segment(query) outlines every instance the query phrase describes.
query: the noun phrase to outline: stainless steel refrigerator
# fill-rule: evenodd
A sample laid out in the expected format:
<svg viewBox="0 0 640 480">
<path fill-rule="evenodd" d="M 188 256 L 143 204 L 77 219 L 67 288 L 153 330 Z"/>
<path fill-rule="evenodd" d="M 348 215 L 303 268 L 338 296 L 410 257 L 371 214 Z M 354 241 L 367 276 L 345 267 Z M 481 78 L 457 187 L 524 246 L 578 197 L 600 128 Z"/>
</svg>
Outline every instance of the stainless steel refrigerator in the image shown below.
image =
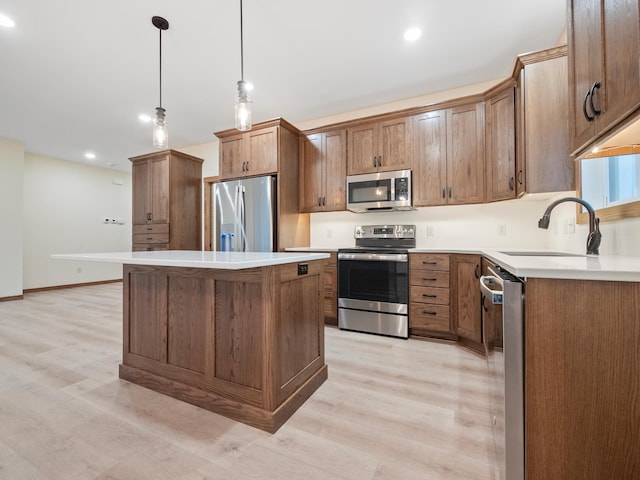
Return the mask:
<svg viewBox="0 0 640 480">
<path fill-rule="evenodd" d="M 212 211 L 213 239 L 213 249 L 217 251 L 228 250 L 239 252 L 268 252 L 273 251 L 276 244 L 276 176 L 264 176 L 239 180 L 221 182 L 213 185 L 213 199 L 214 207 Z"/>
</svg>

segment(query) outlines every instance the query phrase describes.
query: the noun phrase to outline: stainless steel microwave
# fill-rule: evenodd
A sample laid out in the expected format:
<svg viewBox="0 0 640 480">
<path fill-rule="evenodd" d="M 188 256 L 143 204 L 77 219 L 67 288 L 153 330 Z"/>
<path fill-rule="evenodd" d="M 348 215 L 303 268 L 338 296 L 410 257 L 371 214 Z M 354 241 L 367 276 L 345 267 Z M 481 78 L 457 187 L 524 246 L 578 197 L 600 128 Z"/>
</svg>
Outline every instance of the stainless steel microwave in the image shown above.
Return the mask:
<svg viewBox="0 0 640 480">
<path fill-rule="evenodd" d="M 411 176 L 411 170 L 401 170 L 395 171 L 347 176 L 347 209 L 356 213 L 382 211 L 405 210 L 413 210 L 412 201 Z"/>
</svg>

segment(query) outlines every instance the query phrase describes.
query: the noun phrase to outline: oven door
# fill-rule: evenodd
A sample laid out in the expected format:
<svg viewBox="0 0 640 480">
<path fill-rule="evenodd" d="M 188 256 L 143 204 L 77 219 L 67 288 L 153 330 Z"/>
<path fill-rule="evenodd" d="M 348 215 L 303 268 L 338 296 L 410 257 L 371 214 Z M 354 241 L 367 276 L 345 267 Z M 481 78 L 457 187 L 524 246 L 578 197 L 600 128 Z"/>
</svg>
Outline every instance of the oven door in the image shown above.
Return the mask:
<svg viewBox="0 0 640 480">
<path fill-rule="evenodd" d="M 345 329 L 396 336 L 404 338 L 408 338 L 408 254 L 360 253 L 338 253 L 339 327 Z"/>
</svg>

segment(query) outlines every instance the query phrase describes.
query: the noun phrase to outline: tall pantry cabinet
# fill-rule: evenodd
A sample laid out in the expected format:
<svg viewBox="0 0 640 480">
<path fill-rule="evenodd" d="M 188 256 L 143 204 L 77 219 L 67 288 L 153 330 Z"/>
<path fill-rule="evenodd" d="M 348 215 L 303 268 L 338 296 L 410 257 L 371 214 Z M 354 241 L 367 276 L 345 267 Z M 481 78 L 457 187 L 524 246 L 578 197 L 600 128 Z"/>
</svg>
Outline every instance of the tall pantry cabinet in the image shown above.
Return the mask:
<svg viewBox="0 0 640 480">
<path fill-rule="evenodd" d="M 169 250 L 201 250 L 201 209 L 202 159 L 173 150 L 165 150 L 130 158 L 132 163 L 133 217 L 132 251 Z"/>
</svg>

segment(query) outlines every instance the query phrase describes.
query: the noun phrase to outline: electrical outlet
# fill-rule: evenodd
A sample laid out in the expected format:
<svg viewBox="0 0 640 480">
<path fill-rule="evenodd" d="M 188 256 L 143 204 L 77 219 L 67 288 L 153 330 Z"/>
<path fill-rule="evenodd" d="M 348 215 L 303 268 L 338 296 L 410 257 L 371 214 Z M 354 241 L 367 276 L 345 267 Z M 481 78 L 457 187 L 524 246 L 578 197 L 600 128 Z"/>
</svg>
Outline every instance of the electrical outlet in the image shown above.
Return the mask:
<svg viewBox="0 0 640 480">
<path fill-rule="evenodd" d="M 326 230 L 326 234 L 327 238 L 333 238 L 333 230 L 330 228 L 329 228 Z"/>
<path fill-rule="evenodd" d="M 507 234 L 507 226 L 506 224 L 502 224 L 498 226 L 497 234 L 500 236 L 506 236 Z"/>
<path fill-rule="evenodd" d="M 308 264 L 298 264 L 298 275 L 304 275 L 308 274 Z"/>
<path fill-rule="evenodd" d="M 427 225 L 426 229 L 427 231 L 427 236 L 434 236 L 434 227 L 431 225 Z"/>
<path fill-rule="evenodd" d="M 567 233 L 570 234 L 574 234 L 575 232 L 575 218 L 572 217 L 568 219 L 567 224 Z"/>
</svg>

